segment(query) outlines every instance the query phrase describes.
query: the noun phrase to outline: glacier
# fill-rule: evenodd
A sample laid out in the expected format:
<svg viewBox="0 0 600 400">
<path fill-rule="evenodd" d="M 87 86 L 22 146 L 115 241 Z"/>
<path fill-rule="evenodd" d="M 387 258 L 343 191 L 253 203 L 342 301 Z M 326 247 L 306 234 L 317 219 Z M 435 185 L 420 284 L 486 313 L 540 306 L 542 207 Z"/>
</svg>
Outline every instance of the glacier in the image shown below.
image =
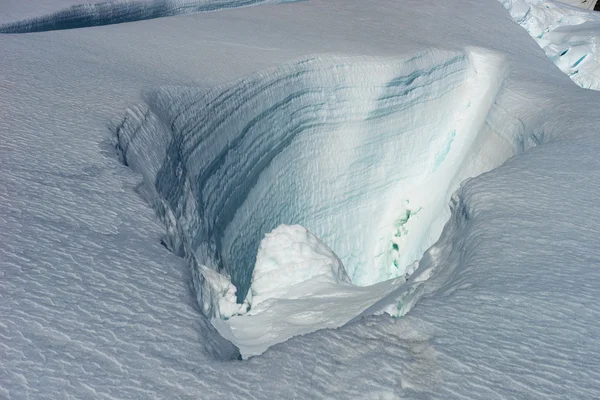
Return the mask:
<svg viewBox="0 0 600 400">
<path fill-rule="evenodd" d="M 0 398 L 373 398 L 493 398 L 599 398 L 599 295 L 598 118 L 591 110 L 598 101 L 597 92 L 578 88 L 495 0 L 401 1 L 315 0 L 191 14 L 88 28 L 0 36 L 0 166 L 0 360 Z M 352 188 L 379 219 L 357 208 L 347 215 L 361 226 L 352 226 L 334 211 Z M 284 196 L 287 172 L 308 185 L 293 192 L 299 208 L 289 210 L 264 195 Z M 5 0 L 3 23 L 35 17 L 30 3 Z M 201 193 L 202 171 L 222 153 L 246 152 L 251 158 L 224 157 Z M 39 1 L 40 10 L 51 13 L 73 4 L 74 0 Z M 197 219 L 192 206 L 207 199 L 214 213 L 206 220 Z M 223 119 L 220 137 L 193 126 Z M 269 153 L 269 162 L 252 161 L 254 144 Z M 312 212 L 321 203 L 333 210 L 310 223 Z M 260 276 L 280 267 L 288 270 L 261 284 Z M 197 295 L 207 288 L 208 296 L 212 310 L 206 310 Z M 294 131 L 293 124 L 313 121 L 322 125 Z M 246 99 L 231 97 L 219 108 L 214 102 L 235 91 Z M 355 174 L 369 180 L 369 192 L 352 179 Z M 217 201 L 223 187 L 233 195 L 224 204 Z M 359 251 L 371 248 L 369 242 L 382 246 L 383 254 Z M 244 229 L 260 231 L 248 238 L 235 238 Z M 596 61 L 590 55 L 578 65 L 589 67 Z M 236 187 L 215 180 L 230 175 Z M 270 186 L 259 184 L 266 176 L 277 177 Z M 254 185 L 241 177 L 258 173 Z M 252 220 L 254 201 L 272 208 L 258 208 Z M 286 76 L 287 84 L 264 87 Z M 207 317 L 217 310 L 230 318 Z M 305 268 L 298 264 L 308 258 L 316 260 Z M 199 149 L 198 158 L 180 157 Z M 239 308 L 239 295 L 251 309 Z M 246 140 L 238 136 L 249 125 Z M 295 111 L 296 121 L 283 117 Z M 342 181 L 327 180 L 326 172 Z"/>
</svg>

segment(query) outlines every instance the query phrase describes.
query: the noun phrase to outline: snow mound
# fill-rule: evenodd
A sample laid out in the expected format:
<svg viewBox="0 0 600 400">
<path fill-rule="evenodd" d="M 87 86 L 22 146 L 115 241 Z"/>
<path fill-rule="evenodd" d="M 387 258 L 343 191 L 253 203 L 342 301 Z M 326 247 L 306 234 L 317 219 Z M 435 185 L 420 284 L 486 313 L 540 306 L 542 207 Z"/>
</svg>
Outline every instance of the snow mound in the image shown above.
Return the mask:
<svg viewBox="0 0 600 400">
<path fill-rule="evenodd" d="M 81 28 L 115 24 L 145 20 L 164 17 L 221 10 L 255 5 L 259 4 L 295 2 L 300 0 L 116 0 L 92 4 L 78 4 L 47 15 L 8 23 L 0 26 L 0 33 L 22 33 Z"/>
<path fill-rule="evenodd" d="M 600 41 L 600 14 L 564 4 L 560 2 L 533 0 L 501 0 L 515 22 L 521 25 L 539 45 L 554 64 L 580 86 L 589 89 L 600 90 L 600 55 L 596 44 Z"/>
<path fill-rule="evenodd" d="M 391 297 L 393 306 L 380 306 L 368 314 L 381 313 L 383 308 L 391 315 L 398 316 L 402 310 L 394 309 L 396 298 L 403 296 L 397 291 L 405 281 L 402 277 L 367 287 L 353 286 L 339 258 L 320 240 L 300 225 L 280 225 L 261 241 L 254 270 L 251 290 L 244 303 L 251 303 L 253 307 L 246 313 L 237 313 L 231 318 L 213 318 L 212 323 L 222 336 L 238 346 L 242 357 L 246 358 L 263 353 L 271 345 L 285 341 L 291 337 L 308 333 L 321 329 L 343 326 L 351 317 L 361 315 L 382 297 Z"/>
<path fill-rule="evenodd" d="M 260 244 L 252 277 L 252 286 L 244 302 L 237 303 L 237 288 L 232 284 L 229 276 L 203 266 L 199 266 L 202 277 L 202 309 L 205 315 L 209 315 L 226 320 L 234 316 L 242 315 L 249 311 L 252 305 L 252 315 L 256 314 L 260 304 L 273 299 L 285 299 L 294 300 L 313 295 L 314 289 L 319 285 L 352 284 L 340 260 L 323 242 L 299 225 L 281 225 L 266 235 Z"/>
<path fill-rule="evenodd" d="M 597 0 L 560 0 L 562 4 L 563 3 L 568 4 L 582 8 L 590 10 L 594 10 Z"/>
<path fill-rule="evenodd" d="M 340 260 L 323 242 L 299 225 L 281 225 L 266 235 L 260 244 L 253 273 L 251 290 L 252 298 L 252 303 L 254 307 L 271 298 L 281 298 L 294 299 L 311 294 L 304 289 L 297 291 L 297 287 L 309 281 L 315 280 L 334 284 L 351 282 Z"/>
<path fill-rule="evenodd" d="M 391 305 L 395 316 L 407 308 L 379 302 L 402 284 L 426 249 L 436 241 L 449 215 L 448 200 L 461 181 L 494 168 L 516 153 L 536 144 L 539 138 L 495 104 L 507 71 L 505 60 L 493 51 L 470 47 L 461 53 L 432 49 L 407 58 L 359 58 L 324 55 L 293 62 L 273 70 L 262 71 L 234 83 L 206 90 L 192 87 L 163 87 L 145 94 L 146 103 L 130 109 L 115 128 L 117 148 L 123 161 L 145 177 L 140 193 L 151 204 L 167 227 L 166 245 L 189 262 L 198 302 L 222 335 L 234 341 L 244 356 L 252 355 L 294 335 L 342 325 L 368 310 L 375 313 Z M 306 230 L 300 247 L 326 255 L 318 264 L 300 272 L 308 276 L 333 266 L 338 283 L 325 281 L 320 297 L 307 284 L 275 303 L 264 300 L 282 295 L 298 282 L 312 282 L 296 275 L 284 288 L 274 267 L 290 263 L 277 235 L 268 237 L 257 260 L 261 238 L 281 224 L 301 224 Z M 348 287 L 343 269 L 354 284 L 365 288 Z M 290 241 L 299 232 L 280 238 Z M 256 308 L 266 310 L 260 318 Z M 273 265 L 267 260 L 277 254 Z"/>
</svg>

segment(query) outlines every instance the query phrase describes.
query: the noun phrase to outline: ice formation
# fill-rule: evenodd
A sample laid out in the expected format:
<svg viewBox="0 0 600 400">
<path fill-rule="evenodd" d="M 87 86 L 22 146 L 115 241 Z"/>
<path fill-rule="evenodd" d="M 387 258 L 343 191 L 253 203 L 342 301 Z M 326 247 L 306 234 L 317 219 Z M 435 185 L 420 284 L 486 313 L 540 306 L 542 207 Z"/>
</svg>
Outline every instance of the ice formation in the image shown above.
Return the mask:
<svg viewBox="0 0 600 400">
<path fill-rule="evenodd" d="M 17 33 L 38 32 L 80 28 L 115 24 L 138 21 L 171 16 L 195 13 L 217 11 L 225 9 L 250 6 L 260 4 L 293 2 L 298 0 L 124 0 L 114 0 L 89 4 L 77 4 L 50 14 L 8 23 L 0 25 L 0 33 Z"/>
<path fill-rule="evenodd" d="M 528 132 L 504 128 L 501 135 L 494 130 L 498 121 L 508 122 L 493 105 L 506 73 L 506 63 L 497 53 L 470 47 L 463 52 L 429 50 L 408 58 L 347 58 L 323 55 L 294 62 L 270 71 L 260 72 L 232 84 L 205 90 L 188 87 L 165 87 L 146 93 L 146 103 L 130 109 L 114 130 L 122 160 L 144 176 L 143 196 L 151 203 L 167 226 L 169 248 L 186 258 L 191 266 L 198 300 L 207 315 L 237 325 L 237 336 L 245 335 L 236 318 L 256 306 L 249 287 L 265 285 L 252 274 L 261 238 L 281 224 L 300 224 L 325 243 L 338 256 L 354 285 L 367 286 L 387 281 L 395 286 L 412 272 L 409 268 L 438 237 L 449 214 L 446 206 L 451 194 L 463 179 L 488 170 L 524 148 Z M 296 330 L 285 328 L 282 333 L 261 333 L 263 344 L 244 347 L 240 338 L 234 340 L 245 356 L 296 334 L 328 327 L 337 327 L 356 317 L 392 290 L 371 287 L 378 294 L 356 295 L 357 308 L 338 301 L 335 318 L 315 316 Z M 242 324 L 276 332 L 286 319 L 299 319 L 293 313 L 308 312 L 309 306 L 291 312 L 279 311 L 270 325 L 249 321 L 260 313 L 251 311 Z M 283 274 L 267 298 L 281 299 L 297 282 L 288 274 Z M 225 329 L 223 321 L 213 323 L 222 334 Z M 493 154 L 485 149 L 494 141 Z"/>
<path fill-rule="evenodd" d="M 553 62 L 579 86 L 590 89 L 600 90 L 600 55 L 597 48 L 597 44 L 600 39 L 600 13 L 588 11 L 556 1 L 532 0 L 500 0 L 515 21 L 523 27 L 539 45 Z M 593 4 L 585 4 L 588 8 L 593 8 Z"/>
</svg>

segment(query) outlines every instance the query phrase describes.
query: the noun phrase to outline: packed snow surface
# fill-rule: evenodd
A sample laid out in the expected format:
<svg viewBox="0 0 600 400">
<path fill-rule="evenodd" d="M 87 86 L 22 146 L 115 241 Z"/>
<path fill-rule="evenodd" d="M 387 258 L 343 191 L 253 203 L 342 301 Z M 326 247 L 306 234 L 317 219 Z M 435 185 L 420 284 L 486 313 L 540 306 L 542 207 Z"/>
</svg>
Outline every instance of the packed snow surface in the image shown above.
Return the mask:
<svg viewBox="0 0 600 400">
<path fill-rule="evenodd" d="M 590 89 L 600 90 L 600 51 L 597 46 L 600 41 L 600 13 L 582 10 L 565 4 L 559 1 L 529 0 L 500 0 L 510 13 L 511 17 L 524 28 L 536 41 L 550 59 L 575 82 L 582 87 Z M 588 8 L 592 10 L 594 6 L 590 4 Z"/>
<path fill-rule="evenodd" d="M 578 88 L 553 64 L 496 0 L 314 1 L 269 5 L 79 29 L 0 36 L 0 166 L 0 316 L 0 398 L 362 398 L 385 399 L 414 398 L 560 398 L 598 399 L 600 391 L 599 225 L 598 116 L 588 110 L 598 104 L 598 93 Z M 6 12 L 18 20 L 32 16 L 30 5 L 9 1 Z M 74 4 L 68 0 L 42 5 L 50 12 Z M 262 281 L 273 270 L 293 271 Z M 241 362 L 235 359 L 264 352 Z"/>
</svg>

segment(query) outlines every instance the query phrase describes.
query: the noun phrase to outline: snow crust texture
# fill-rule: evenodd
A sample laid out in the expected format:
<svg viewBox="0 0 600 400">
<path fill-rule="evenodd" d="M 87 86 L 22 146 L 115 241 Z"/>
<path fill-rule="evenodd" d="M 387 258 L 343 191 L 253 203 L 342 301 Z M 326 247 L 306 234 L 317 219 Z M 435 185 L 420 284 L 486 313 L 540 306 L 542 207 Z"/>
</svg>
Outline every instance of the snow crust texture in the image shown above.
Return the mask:
<svg viewBox="0 0 600 400">
<path fill-rule="evenodd" d="M 597 296 L 600 273 L 600 260 L 594 239 L 598 234 L 597 195 L 584 194 L 582 188 L 597 185 L 600 180 L 595 153 L 599 150 L 597 139 L 581 139 L 567 142 L 554 142 L 535 148 L 524 157 L 516 157 L 501 168 L 485 175 L 485 179 L 469 180 L 457 193 L 452 202 L 453 215 L 439 241 L 426 255 L 421 265 L 439 265 L 426 284 L 429 288 L 411 315 L 435 325 L 438 333 L 435 342 L 454 344 L 437 356 L 437 362 L 452 366 L 441 373 L 443 384 L 437 395 L 441 398 L 456 398 L 456 392 L 477 393 L 481 398 L 597 398 L 600 393 L 600 372 L 595 367 L 600 361 L 600 347 L 594 338 L 599 329 L 595 320 L 600 317 Z M 562 201 L 571 212 L 552 212 L 551 201 L 559 187 Z M 502 358 L 487 352 L 489 347 L 501 348 Z M 472 377 L 457 383 L 456 378 L 463 373 Z M 502 330 L 488 330 L 489 323 L 502 326 Z M 485 378 L 468 371 L 485 370 Z M 527 170 L 528 178 L 525 182 L 517 177 Z M 499 396 L 508 386 L 513 395 Z M 584 172 L 580 179 L 572 179 L 578 172 Z M 450 305 L 446 300 L 447 296 L 456 298 Z M 528 189 L 533 182 L 536 190 Z M 580 372 L 570 374 L 574 368 Z M 465 329 L 458 335 L 457 329 Z"/>
<path fill-rule="evenodd" d="M 6 23 L 0 26 L 0 33 L 22 33 L 81 28 L 130 22 L 195 13 L 208 12 L 260 4 L 293 2 L 298 0 L 114 0 L 110 1 L 88 4 L 77 4 L 47 15 Z"/>
<path fill-rule="evenodd" d="M 600 40 L 600 13 L 582 10 L 577 7 L 569 6 L 559 1 L 527 0 L 500 0 L 510 13 L 511 17 L 525 29 L 539 45 L 553 62 L 578 85 L 584 88 L 600 90 L 600 55 L 597 44 Z M 586 8 L 593 9 L 594 5 L 590 5 Z"/>
</svg>

